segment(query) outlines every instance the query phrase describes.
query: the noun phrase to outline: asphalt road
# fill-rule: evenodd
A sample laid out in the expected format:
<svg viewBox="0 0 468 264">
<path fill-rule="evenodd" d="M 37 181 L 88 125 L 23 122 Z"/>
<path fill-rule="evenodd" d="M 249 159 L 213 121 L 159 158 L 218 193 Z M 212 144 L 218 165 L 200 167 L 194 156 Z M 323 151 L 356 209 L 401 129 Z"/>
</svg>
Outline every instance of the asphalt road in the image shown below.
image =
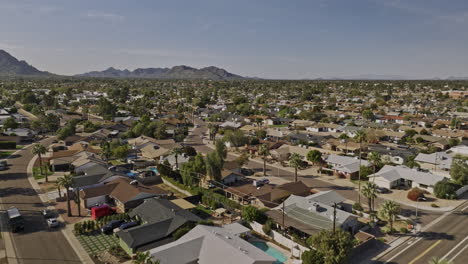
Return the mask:
<svg viewBox="0 0 468 264">
<path fill-rule="evenodd" d="M 20 151 L 19 153 L 8 160 L 9 168 L 8 170 L 0 172 L 0 206 L 3 211 L 13 206 L 18 208 L 25 219 L 25 230 L 19 233 L 12 233 L 11 237 L 15 250 L 18 263 L 33 264 L 42 264 L 81 263 L 79 258 L 62 233 L 59 229 L 55 229 L 49 230 L 45 221 L 40 213 L 41 210 L 46 208 L 35 191 L 32 187 L 27 178 L 27 166 L 29 162 L 33 157 L 29 148 Z M 46 140 L 43 145 L 47 145 L 51 140 Z"/>
<path fill-rule="evenodd" d="M 467 201 L 455 210 L 448 214 L 438 222 L 426 230 L 420 233 L 415 237 L 410 239 L 401 245 L 397 247 L 375 263 L 390 263 L 427 264 L 432 257 L 443 258 L 450 261 L 455 264 L 463 264 L 468 263 L 468 203 Z"/>
<path fill-rule="evenodd" d="M 357 201 L 358 197 L 358 193 L 357 188 L 335 185 L 329 182 L 319 179 L 319 176 L 310 175 L 304 176 L 298 175 L 298 180 L 302 181 L 309 187 L 319 190 L 334 190 L 347 199 Z M 199 124 L 199 127 L 194 129 L 192 133 L 186 138 L 186 144 L 194 147 L 198 152 L 205 153 L 209 153 L 214 150 L 205 145 L 200 136 L 207 132 L 206 123 L 199 119 L 195 119 L 195 124 Z M 424 225 L 429 223 L 441 215 L 443 213 L 422 210 L 418 210 L 418 223 Z M 294 181 L 294 173 L 286 170 L 276 168 L 267 164 L 266 168 L 268 174 L 284 178 L 291 181 Z M 400 214 L 406 217 L 411 217 L 415 216 L 415 208 L 403 205 L 401 205 L 401 212 Z M 246 167 L 250 168 L 257 171 L 263 171 L 263 163 L 251 160 L 247 163 Z M 385 200 L 378 197 L 375 202 L 377 207 Z M 366 204 L 367 200 L 363 197 L 361 197 L 361 203 Z M 235 159 L 236 157 L 232 155 L 228 155 L 229 160 Z"/>
</svg>

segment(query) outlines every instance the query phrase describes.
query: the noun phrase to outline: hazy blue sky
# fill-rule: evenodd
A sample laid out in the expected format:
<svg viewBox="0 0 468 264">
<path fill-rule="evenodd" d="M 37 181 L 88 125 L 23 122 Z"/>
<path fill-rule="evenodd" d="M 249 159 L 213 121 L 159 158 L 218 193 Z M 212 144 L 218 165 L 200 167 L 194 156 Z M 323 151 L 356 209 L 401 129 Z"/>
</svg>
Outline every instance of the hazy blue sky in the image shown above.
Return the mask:
<svg viewBox="0 0 468 264">
<path fill-rule="evenodd" d="M 270 78 L 307 78 L 374 74 L 401 75 L 413 77 L 427 77 L 468 76 L 468 0 L 257 0 L 162 0 L 29 0 L 0 1 L 0 47 L 41 69 L 61 74 L 73 74 L 93 70 L 102 70 L 110 66 L 132 69 L 139 67 L 168 67 L 181 64 L 199 67 L 214 65 L 242 75 Z"/>
</svg>

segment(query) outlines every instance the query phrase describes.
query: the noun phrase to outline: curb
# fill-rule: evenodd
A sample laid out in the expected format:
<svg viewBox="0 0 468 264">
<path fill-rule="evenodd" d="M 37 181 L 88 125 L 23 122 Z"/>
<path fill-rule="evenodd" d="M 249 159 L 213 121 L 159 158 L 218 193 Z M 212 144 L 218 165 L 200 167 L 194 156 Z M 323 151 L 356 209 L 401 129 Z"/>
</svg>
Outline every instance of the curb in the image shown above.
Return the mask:
<svg viewBox="0 0 468 264">
<path fill-rule="evenodd" d="M 94 263 L 88 254 L 73 234 L 70 225 L 64 225 L 66 226 L 60 230 L 73 249 L 79 258 L 82 263 L 89 264 L 94 264 Z M 35 155 L 28 164 L 27 169 L 28 180 L 38 195 L 40 199 L 44 204 L 48 204 L 49 201 L 45 194 L 43 194 L 38 184 L 35 180 L 32 173 L 32 169 L 36 160 L 39 156 Z M 63 218 L 59 215 L 58 219 L 62 222 L 65 223 Z M 55 206 L 47 206 L 48 208 L 55 209 Z"/>
</svg>

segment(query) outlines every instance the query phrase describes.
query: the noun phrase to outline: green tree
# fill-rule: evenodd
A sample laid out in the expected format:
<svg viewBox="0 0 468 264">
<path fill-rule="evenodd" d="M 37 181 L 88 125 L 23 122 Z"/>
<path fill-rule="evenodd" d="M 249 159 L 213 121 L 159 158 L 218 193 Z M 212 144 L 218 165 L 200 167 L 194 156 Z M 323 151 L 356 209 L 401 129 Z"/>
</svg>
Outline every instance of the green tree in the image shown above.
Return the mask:
<svg viewBox="0 0 468 264">
<path fill-rule="evenodd" d="M 319 251 L 311 249 L 312 250 L 304 251 L 301 256 L 302 264 L 323 264 L 324 262 L 324 256 Z"/>
<path fill-rule="evenodd" d="M 308 161 L 312 162 L 314 165 L 322 162 L 322 153 L 320 151 L 316 150 L 312 150 L 308 152 L 306 157 Z"/>
<path fill-rule="evenodd" d="M 11 118 L 7 118 L 4 122 L 3 124 L 3 128 L 4 130 L 11 129 L 15 129 L 19 127 L 19 125 L 14 118 L 10 117 Z"/>
<path fill-rule="evenodd" d="M 250 222 L 255 221 L 260 217 L 261 213 L 256 207 L 250 206 L 245 206 L 242 210 L 242 218 L 247 221 Z"/>
<path fill-rule="evenodd" d="M 297 153 L 293 153 L 289 158 L 289 165 L 295 169 L 295 182 L 297 182 L 298 178 L 298 167 L 299 169 L 302 165 L 302 157 Z"/>
<path fill-rule="evenodd" d="M 377 190 L 378 186 L 374 183 L 372 182 L 368 182 L 363 186 L 362 191 L 362 195 L 368 199 L 368 201 L 369 211 L 372 212 L 374 211 L 374 202 L 376 197 L 377 199 Z"/>
<path fill-rule="evenodd" d="M 317 250 L 319 255 L 314 257 L 318 259 L 320 255 L 323 255 L 323 264 L 346 264 L 354 245 L 353 239 L 349 233 L 340 229 L 339 229 L 334 232 L 331 230 L 323 230 L 307 239 L 307 244 Z"/>
<path fill-rule="evenodd" d="M 109 142 L 106 140 L 105 140 L 101 142 L 100 146 L 101 148 L 101 152 L 102 156 L 104 156 L 106 161 L 108 161 L 112 154 L 111 146 Z"/>
<path fill-rule="evenodd" d="M 38 156 L 38 158 L 40 166 L 40 171 L 43 176 L 44 174 L 43 168 L 42 155 L 44 155 L 47 151 L 47 150 L 45 146 L 41 144 L 35 144 L 32 149 L 32 154 Z M 48 174 L 46 171 L 45 176 L 45 181 L 48 182 Z"/>
<path fill-rule="evenodd" d="M 66 174 L 58 179 L 58 184 L 66 189 L 67 205 L 67 210 L 68 210 L 67 214 L 69 217 L 73 214 L 71 214 L 70 197 L 70 188 L 72 187 L 73 183 L 73 176 L 70 174 Z"/>
<path fill-rule="evenodd" d="M 382 204 L 380 209 L 379 212 L 379 217 L 389 222 L 390 226 L 390 233 L 394 232 L 393 231 L 393 224 L 396 219 L 396 217 L 400 211 L 400 205 L 393 201 L 387 200 Z"/>
<path fill-rule="evenodd" d="M 261 155 L 263 160 L 263 175 L 266 176 L 266 159 L 269 154 L 270 156 L 270 153 L 269 148 L 267 144 L 262 144 L 261 146 L 260 144 L 258 151 L 259 155 Z"/>
<path fill-rule="evenodd" d="M 375 117 L 373 112 L 371 111 L 373 110 L 367 109 L 363 111 L 362 114 L 363 118 L 367 119 L 368 120 L 373 120 L 374 118 Z"/>
<path fill-rule="evenodd" d="M 450 173 L 451 177 L 457 184 L 464 185 L 468 184 L 468 164 L 466 160 L 458 158 L 454 158 L 451 165 Z"/>
<path fill-rule="evenodd" d="M 172 154 L 173 154 L 175 158 L 176 167 L 177 171 L 179 168 L 178 157 L 182 155 L 183 153 L 183 152 L 182 148 L 177 147 L 172 150 Z"/>
<path fill-rule="evenodd" d="M 114 158 L 123 160 L 127 158 L 129 151 L 129 146 L 127 145 L 121 145 L 112 149 L 112 155 Z"/>
</svg>

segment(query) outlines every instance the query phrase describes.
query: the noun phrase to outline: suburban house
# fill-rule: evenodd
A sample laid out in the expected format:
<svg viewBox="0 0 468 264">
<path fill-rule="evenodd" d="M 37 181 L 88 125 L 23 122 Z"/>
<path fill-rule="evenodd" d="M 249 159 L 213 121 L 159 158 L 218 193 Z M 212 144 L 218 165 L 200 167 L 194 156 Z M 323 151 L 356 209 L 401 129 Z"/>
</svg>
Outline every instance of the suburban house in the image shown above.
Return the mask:
<svg viewBox="0 0 468 264">
<path fill-rule="evenodd" d="M 397 166 L 385 165 L 380 171 L 376 173 L 369 176 L 370 181 L 374 181 L 378 186 L 390 189 L 399 186 L 410 188 L 414 188 L 416 187 L 427 191 L 433 194 L 435 184 L 446 179 L 444 176 L 442 176 L 426 172 L 419 171 L 417 170 L 402 166 Z"/>
<path fill-rule="evenodd" d="M 284 205 L 282 204 L 267 213 L 268 216 L 285 229 L 295 229 L 305 234 L 312 235 L 324 229 L 333 229 L 333 217 L 335 209 L 336 211 L 336 227 L 338 227 L 353 234 L 358 231 L 358 225 L 357 216 L 341 209 L 340 210 L 340 205 L 346 200 L 340 195 L 333 191 L 321 192 L 304 197 L 292 195 L 284 201 Z M 285 214 L 283 219 L 283 209 Z M 334 207 L 336 203 L 336 209 Z"/>
<path fill-rule="evenodd" d="M 181 208 L 171 201 L 163 199 L 151 198 L 146 200 L 141 204 L 129 213 L 129 217 L 136 219 L 141 225 L 120 231 L 116 234 L 120 239 L 120 245 L 125 251 L 131 255 L 137 251 L 145 251 L 168 243 L 175 240 L 171 235 L 180 228 L 192 224 L 194 224 L 201 220 L 200 218 L 189 211 Z"/>
<path fill-rule="evenodd" d="M 406 162 L 409 157 L 414 155 L 416 154 L 416 150 L 412 149 L 398 148 L 378 144 L 368 145 L 368 151 L 371 152 L 376 152 L 380 154 L 383 161 L 384 160 L 388 160 L 392 163 L 400 165 L 402 165 Z"/>
<path fill-rule="evenodd" d="M 254 186 L 252 181 L 249 181 L 239 186 L 232 186 L 224 190 L 227 194 L 227 197 L 239 202 L 243 204 L 247 203 L 259 207 L 264 207 L 271 208 L 282 202 L 291 195 L 306 196 L 310 194 L 310 188 L 300 181 L 287 183 L 281 185 L 275 186 L 269 184 L 265 184 L 261 186 Z"/>
<path fill-rule="evenodd" d="M 333 170 L 335 175 L 346 178 L 351 179 L 356 179 L 359 173 L 360 165 L 368 167 L 372 165 L 367 161 L 361 159 L 361 162 L 358 158 L 343 156 L 332 154 L 327 156 L 324 160 L 327 164 L 329 168 Z"/>
<path fill-rule="evenodd" d="M 140 136 L 140 137 L 128 140 L 128 144 L 132 147 L 134 151 L 137 151 L 137 155 L 143 158 L 151 159 L 151 160 L 160 158 L 162 156 L 169 154 L 172 149 L 181 146 L 172 139 L 162 140 L 158 140 L 153 138 L 144 136 Z"/>
<path fill-rule="evenodd" d="M 118 177 L 101 185 L 80 190 L 80 196 L 87 208 L 94 206 L 95 204 L 110 203 L 115 203 L 118 211 L 125 212 L 140 205 L 145 199 L 155 197 L 164 197 L 168 195 L 168 193 L 160 188 L 152 186 L 152 187 L 143 185 L 134 180 L 128 178 Z"/>
<path fill-rule="evenodd" d="M 237 223 L 233 223 L 222 227 L 199 225 L 194 228 L 176 241 L 150 250 L 149 253 L 155 259 L 159 260 L 161 264 L 192 264 L 196 263 L 203 264 L 218 264 L 222 263 L 227 264 L 275 264 L 277 260 L 242 238 L 240 236 L 249 232 L 249 229 Z"/>
</svg>

